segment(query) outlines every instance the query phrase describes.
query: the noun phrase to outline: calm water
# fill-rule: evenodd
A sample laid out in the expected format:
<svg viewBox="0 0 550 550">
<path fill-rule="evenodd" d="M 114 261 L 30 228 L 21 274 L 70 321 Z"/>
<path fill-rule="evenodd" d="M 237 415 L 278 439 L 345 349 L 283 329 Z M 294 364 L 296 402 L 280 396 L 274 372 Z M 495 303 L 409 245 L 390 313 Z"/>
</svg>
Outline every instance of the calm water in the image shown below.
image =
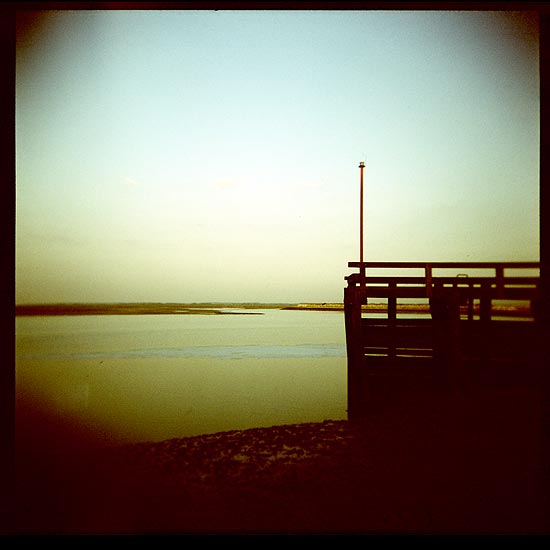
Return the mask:
<svg viewBox="0 0 550 550">
<path fill-rule="evenodd" d="M 107 316 L 16 317 L 16 370 L 18 403 L 28 400 L 91 429 L 106 441 L 154 441 L 227 430 L 346 418 L 346 360 L 344 318 L 340 312 L 257 310 L 261 315 L 149 315 Z"/>
</svg>

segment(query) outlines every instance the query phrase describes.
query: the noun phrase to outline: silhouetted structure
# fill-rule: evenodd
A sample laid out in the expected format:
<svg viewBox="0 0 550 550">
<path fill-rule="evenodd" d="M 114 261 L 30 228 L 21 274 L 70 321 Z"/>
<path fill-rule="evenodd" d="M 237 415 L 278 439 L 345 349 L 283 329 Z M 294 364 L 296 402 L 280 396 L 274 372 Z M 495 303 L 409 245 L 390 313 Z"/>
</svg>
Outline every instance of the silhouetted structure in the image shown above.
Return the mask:
<svg viewBox="0 0 550 550">
<path fill-rule="evenodd" d="M 348 364 L 348 415 L 349 419 L 360 417 L 372 406 L 377 406 L 399 395 L 427 390 L 448 390 L 454 393 L 464 393 L 488 383 L 500 383 L 508 377 L 526 377 L 536 369 L 540 346 L 539 299 L 539 275 L 525 275 L 526 271 L 539 271 L 539 262 L 444 262 L 432 263 L 410 262 L 349 262 L 348 267 L 359 268 L 359 272 L 346 277 L 348 285 L 345 289 L 344 302 Z M 398 313 L 398 300 L 426 302 L 426 314 L 413 316 Z M 376 318 L 364 316 L 366 302 L 372 298 L 387 300 L 387 314 Z M 496 315 L 492 304 L 501 300 L 510 307 Z M 371 276 L 366 270 L 382 269 L 391 275 Z M 422 276 L 400 275 L 406 270 L 422 270 Z M 471 275 L 472 270 L 492 271 L 491 275 Z M 507 276 L 512 269 L 517 274 Z"/>
</svg>

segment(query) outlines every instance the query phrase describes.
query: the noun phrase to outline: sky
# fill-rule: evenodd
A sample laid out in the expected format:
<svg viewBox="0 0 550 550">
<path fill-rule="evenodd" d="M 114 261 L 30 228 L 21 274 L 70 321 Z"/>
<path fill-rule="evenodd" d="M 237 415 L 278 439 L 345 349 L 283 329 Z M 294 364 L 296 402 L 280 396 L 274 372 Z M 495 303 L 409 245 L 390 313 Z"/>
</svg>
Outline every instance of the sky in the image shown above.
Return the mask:
<svg viewBox="0 0 550 550">
<path fill-rule="evenodd" d="M 364 161 L 364 257 L 366 261 L 539 261 L 539 43 L 537 15 L 527 12 L 437 11 L 64 11 L 20 12 L 17 18 L 16 69 L 16 303 L 107 302 L 341 302 L 349 261 L 359 261 L 360 161 Z"/>
</svg>

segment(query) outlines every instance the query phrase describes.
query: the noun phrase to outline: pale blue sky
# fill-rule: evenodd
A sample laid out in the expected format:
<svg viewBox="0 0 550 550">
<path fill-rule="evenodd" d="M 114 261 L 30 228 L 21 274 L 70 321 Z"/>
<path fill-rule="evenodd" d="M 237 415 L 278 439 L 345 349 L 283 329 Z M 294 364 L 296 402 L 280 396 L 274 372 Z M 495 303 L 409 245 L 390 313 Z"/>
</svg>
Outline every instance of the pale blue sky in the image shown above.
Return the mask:
<svg viewBox="0 0 550 550">
<path fill-rule="evenodd" d="M 539 105 L 538 28 L 534 15 L 484 12 L 350 11 L 65 11 L 19 15 L 16 86 L 16 297 L 18 303 L 80 301 L 248 301 L 285 302 L 341 301 L 348 261 L 359 260 L 359 161 L 365 160 L 365 259 L 380 261 L 494 261 L 539 259 Z"/>
</svg>

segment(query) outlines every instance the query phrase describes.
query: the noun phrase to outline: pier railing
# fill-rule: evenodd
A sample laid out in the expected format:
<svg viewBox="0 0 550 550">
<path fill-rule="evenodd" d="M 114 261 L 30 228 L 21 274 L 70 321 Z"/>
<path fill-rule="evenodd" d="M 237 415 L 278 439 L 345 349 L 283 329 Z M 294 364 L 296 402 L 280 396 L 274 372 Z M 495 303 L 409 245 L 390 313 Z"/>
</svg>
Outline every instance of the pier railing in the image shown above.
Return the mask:
<svg viewBox="0 0 550 550">
<path fill-rule="evenodd" d="M 527 359 L 535 346 L 536 333 L 533 329 L 538 318 L 540 262 L 350 262 L 348 266 L 359 270 L 346 278 L 344 301 L 348 363 L 348 415 L 357 416 L 368 396 L 376 391 L 376 379 L 399 373 L 419 375 L 422 370 L 429 372 L 431 377 L 443 374 L 452 380 L 464 379 L 464 374 L 468 369 L 467 363 L 487 364 L 492 361 L 518 361 Z M 399 305 L 410 301 L 423 302 L 425 314 L 412 316 L 400 313 Z M 370 301 L 386 302 L 385 315 L 364 316 Z M 502 314 L 506 309 L 503 304 L 509 309 L 508 316 Z"/>
</svg>

